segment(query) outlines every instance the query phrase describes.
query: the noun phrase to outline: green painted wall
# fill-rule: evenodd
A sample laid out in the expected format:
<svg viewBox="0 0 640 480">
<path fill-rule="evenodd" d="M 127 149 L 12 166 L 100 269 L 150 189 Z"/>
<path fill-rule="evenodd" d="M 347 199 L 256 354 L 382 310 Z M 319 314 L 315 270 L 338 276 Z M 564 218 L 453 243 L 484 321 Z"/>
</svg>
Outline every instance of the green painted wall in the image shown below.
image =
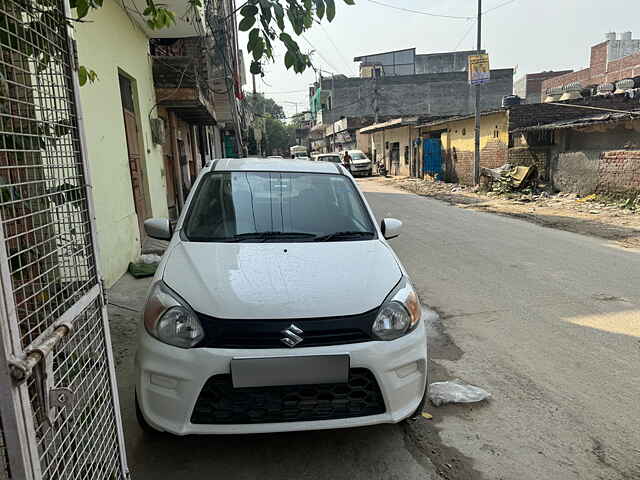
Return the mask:
<svg viewBox="0 0 640 480">
<path fill-rule="evenodd" d="M 76 28 L 80 64 L 95 70 L 99 78 L 97 82 L 81 87 L 81 99 L 96 210 L 98 237 L 102 273 L 108 286 L 112 285 L 126 270 L 130 261 L 136 258 L 140 249 L 140 238 L 132 192 L 118 77 L 120 71 L 133 80 L 136 112 L 139 121 L 143 179 L 148 216 L 167 217 L 166 187 L 161 146 L 153 145 L 149 123 L 149 114 L 156 102 L 153 84 L 151 59 L 149 55 L 148 39 L 142 31 L 114 0 L 105 0 L 103 7 L 89 16 L 90 23 L 79 23 Z M 153 109 L 152 116 L 158 113 Z"/>
</svg>

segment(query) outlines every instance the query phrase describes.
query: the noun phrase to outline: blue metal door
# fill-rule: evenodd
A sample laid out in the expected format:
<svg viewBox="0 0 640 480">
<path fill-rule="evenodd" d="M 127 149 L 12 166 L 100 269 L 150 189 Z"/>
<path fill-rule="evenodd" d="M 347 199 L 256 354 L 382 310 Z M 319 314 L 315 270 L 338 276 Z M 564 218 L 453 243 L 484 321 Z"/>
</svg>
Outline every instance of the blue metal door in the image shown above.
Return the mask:
<svg viewBox="0 0 640 480">
<path fill-rule="evenodd" d="M 423 147 L 423 171 L 431 175 L 442 174 L 442 161 L 441 142 L 439 138 L 430 138 L 424 140 Z"/>
</svg>

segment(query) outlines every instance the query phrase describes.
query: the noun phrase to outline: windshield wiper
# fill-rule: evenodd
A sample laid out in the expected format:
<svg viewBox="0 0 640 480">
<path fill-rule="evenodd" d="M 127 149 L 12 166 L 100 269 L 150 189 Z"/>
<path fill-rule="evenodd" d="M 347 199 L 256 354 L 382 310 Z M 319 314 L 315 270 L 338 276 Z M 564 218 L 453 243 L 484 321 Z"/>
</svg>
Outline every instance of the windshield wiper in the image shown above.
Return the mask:
<svg viewBox="0 0 640 480">
<path fill-rule="evenodd" d="M 318 236 L 313 240 L 316 242 L 323 242 L 336 240 L 349 239 L 359 238 L 364 237 L 368 237 L 373 238 L 375 232 L 363 231 L 342 231 L 340 232 L 334 232 L 326 235 Z"/>
<path fill-rule="evenodd" d="M 265 241 L 271 239 L 286 239 L 309 238 L 314 238 L 315 234 L 303 232 L 288 232 L 267 231 L 263 232 L 250 232 L 234 235 L 227 240 L 230 242 L 240 242 L 246 240 L 260 240 Z"/>
</svg>

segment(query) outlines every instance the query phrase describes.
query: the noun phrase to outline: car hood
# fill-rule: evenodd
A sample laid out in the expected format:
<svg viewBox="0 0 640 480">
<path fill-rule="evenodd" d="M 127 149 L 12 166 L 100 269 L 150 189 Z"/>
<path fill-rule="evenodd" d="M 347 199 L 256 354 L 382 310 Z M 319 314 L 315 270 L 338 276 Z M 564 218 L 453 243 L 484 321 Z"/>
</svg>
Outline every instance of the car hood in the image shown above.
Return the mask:
<svg viewBox="0 0 640 480">
<path fill-rule="evenodd" d="M 303 318 L 350 315 L 366 312 L 380 305 L 402 276 L 400 268 L 389 247 L 379 240 L 363 241 L 310 243 L 207 243 L 181 242 L 170 251 L 163 274 L 163 280 L 198 312 L 219 318 L 234 319 L 264 319 Z"/>
</svg>

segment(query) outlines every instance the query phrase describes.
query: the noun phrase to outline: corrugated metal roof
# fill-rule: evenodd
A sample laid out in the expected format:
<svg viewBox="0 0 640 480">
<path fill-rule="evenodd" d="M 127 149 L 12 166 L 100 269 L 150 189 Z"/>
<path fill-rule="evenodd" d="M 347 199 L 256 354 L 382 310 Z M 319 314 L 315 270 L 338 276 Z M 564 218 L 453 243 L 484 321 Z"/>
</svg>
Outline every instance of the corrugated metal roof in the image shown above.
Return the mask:
<svg viewBox="0 0 640 480">
<path fill-rule="evenodd" d="M 635 119 L 640 119 L 640 111 L 635 112 L 623 113 L 613 113 L 596 115 L 589 117 L 584 117 L 577 119 L 567 120 L 532 126 L 515 129 L 512 131 L 516 132 L 531 131 L 564 129 L 571 128 L 578 128 L 601 124 L 614 123 Z"/>
<path fill-rule="evenodd" d="M 385 122 L 374 124 L 364 128 L 360 129 L 360 133 L 371 133 L 376 131 L 383 130 L 389 128 L 393 128 L 412 125 L 416 124 L 418 120 L 418 117 L 409 117 L 407 118 L 398 118 L 390 120 Z"/>
<path fill-rule="evenodd" d="M 417 125 L 417 128 L 436 126 L 448 123 L 455 121 L 466 120 L 475 117 L 475 114 L 469 114 L 467 115 L 454 116 L 447 118 L 438 120 L 419 125 Z M 485 116 L 507 111 L 507 108 L 502 108 L 493 110 L 481 112 L 481 116 Z"/>
</svg>

